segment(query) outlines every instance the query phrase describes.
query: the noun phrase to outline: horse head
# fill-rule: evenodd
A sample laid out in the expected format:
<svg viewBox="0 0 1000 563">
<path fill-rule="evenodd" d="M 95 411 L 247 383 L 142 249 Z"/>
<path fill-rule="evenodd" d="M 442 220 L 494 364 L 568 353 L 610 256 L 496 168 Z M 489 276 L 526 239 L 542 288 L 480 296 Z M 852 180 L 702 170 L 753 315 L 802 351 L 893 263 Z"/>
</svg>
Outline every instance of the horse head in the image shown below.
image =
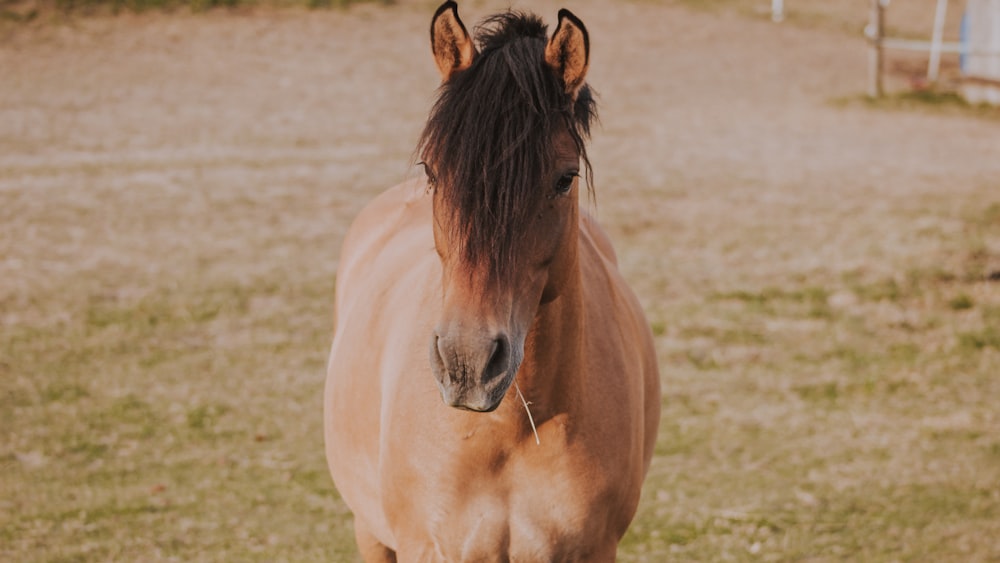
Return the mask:
<svg viewBox="0 0 1000 563">
<path fill-rule="evenodd" d="M 559 24 L 550 38 L 540 19 L 512 11 L 489 18 L 475 30 L 475 42 L 459 18 L 456 4 L 448 1 L 438 9 L 431 23 L 432 51 L 443 82 L 418 147 L 433 197 L 434 242 L 442 267 L 442 311 L 431 336 L 429 350 L 431 366 L 444 402 L 456 408 L 485 412 L 495 410 L 511 386 L 524 357 L 525 340 L 541 304 L 557 299 L 562 289 L 578 278 L 577 253 L 579 178 L 582 170 L 589 178 L 590 170 L 584 143 L 596 110 L 592 95 L 584 82 L 589 59 L 589 39 L 584 25 L 566 9 L 559 12 Z"/>
</svg>

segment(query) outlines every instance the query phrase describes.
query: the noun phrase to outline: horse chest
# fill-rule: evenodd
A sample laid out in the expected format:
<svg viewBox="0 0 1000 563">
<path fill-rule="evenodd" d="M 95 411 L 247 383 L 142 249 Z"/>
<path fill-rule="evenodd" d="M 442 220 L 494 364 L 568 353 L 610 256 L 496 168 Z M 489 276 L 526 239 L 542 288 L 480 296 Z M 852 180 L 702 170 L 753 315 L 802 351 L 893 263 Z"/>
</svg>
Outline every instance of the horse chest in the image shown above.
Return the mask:
<svg viewBox="0 0 1000 563">
<path fill-rule="evenodd" d="M 460 487 L 440 486 L 428 508 L 426 537 L 432 538 L 434 555 L 445 561 L 563 561 L 612 559 L 619 534 L 617 516 L 624 495 L 614 481 L 568 467 L 570 459 L 543 458 L 543 461 L 510 459 L 499 468 L 472 474 Z"/>
</svg>

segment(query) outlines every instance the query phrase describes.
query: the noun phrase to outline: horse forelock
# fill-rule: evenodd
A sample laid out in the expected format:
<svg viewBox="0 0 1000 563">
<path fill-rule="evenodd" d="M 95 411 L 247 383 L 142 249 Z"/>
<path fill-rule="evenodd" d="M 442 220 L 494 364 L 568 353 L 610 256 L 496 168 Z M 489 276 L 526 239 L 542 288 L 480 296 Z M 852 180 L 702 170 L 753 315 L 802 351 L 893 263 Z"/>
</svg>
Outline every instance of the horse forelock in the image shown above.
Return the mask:
<svg viewBox="0 0 1000 563">
<path fill-rule="evenodd" d="M 544 62 L 547 27 L 534 15 L 511 11 L 488 18 L 473 30 L 480 53 L 468 69 L 456 73 L 441 87 L 416 151 L 430 166 L 436 180 L 434 188 L 450 216 L 451 234 L 467 264 L 487 266 L 494 280 L 507 277 L 516 260 L 518 242 L 536 198 L 544 196 L 554 160 L 553 135 L 561 126 L 568 130 L 582 158 L 590 186 L 591 170 L 584 143 L 596 113 L 592 94 L 586 86 L 573 99 Z"/>
</svg>

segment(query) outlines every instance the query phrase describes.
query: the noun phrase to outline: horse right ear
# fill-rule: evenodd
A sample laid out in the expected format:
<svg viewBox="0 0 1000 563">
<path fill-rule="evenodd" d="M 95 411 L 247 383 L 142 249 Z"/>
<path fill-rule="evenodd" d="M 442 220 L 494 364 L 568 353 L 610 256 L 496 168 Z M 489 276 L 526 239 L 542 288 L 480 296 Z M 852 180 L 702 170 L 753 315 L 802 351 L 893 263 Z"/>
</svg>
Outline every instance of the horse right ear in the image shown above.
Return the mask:
<svg viewBox="0 0 1000 563">
<path fill-rule="evenodd" d="M 432 51 L 443 81 L 447 81 L 454 73 L 470 68 L 474 59 L 478 54 L 472 40 L 458 15 L 458 10 L 456 2 L 449 0 L 440 6 L 435 13 L 431 25 L 431 37 Z"/>
<path fill-rule="evenodd" d="M 546 47 L 544 55 L 546 64 L 553 70 L 564 86 L 566 93 L 570 94 L 574 99 L 583 85 L 589 65 L 589 35 L 581 20 L 568 10 L 562 8 L 558 14 L 559 22 L 557 27 Z"/>
</svg>

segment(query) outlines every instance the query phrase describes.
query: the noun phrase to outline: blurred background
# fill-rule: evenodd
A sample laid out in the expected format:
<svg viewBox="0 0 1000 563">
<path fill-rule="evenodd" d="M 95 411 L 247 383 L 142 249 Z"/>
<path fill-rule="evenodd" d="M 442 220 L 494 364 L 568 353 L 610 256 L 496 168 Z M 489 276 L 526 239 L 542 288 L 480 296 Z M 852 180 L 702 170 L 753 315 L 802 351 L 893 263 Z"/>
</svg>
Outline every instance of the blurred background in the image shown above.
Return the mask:
<svg viewBox="0 0 1000 563">
<path fill-rule="evenodd" d="M 981 54 L 972 71 L 954 50 L 989 22 L 1000 30 L 997 1 L 899 0 L 884 7 L 884 37 L 930 43 L 938 20 L 943 52 L 936 79 L 929 79 L 929 51 L 883 50 L 883 96 L 870 97 L 868 26 L 874 10 L 868 0 L 784 0 L 779 14 L 768 0 L 518 2 L 553 23 L 559 7 L 569 7 L 588 25 L 592 48 L 589 82 L 599 94 L 601 122 L 591 145 L 598 217 L 615 242 L 624 274 L 641 298 L 655 334 L 665 393 L 658 446 L 637 517 L 620 547 L 620 561 L 860 560 L 982 561 L 1000 559 L 1000 109 L 969 98 L 969 85 L 989 92 L 997 58 Z M 355 561 L 350 514 L 332 486 L 324 460 L 321 411 L 339 245 L 352 216 L 377 193 L 415 174 L 411 154 L 439 84 L 426 32 L 437 2 L 352 3 L 336 0 L 122 0 L 0 0 L 0 561 Z M 461 14 L 469 25 L 509 5 L 505 1 L 462 1 Z"/>
</svg>

